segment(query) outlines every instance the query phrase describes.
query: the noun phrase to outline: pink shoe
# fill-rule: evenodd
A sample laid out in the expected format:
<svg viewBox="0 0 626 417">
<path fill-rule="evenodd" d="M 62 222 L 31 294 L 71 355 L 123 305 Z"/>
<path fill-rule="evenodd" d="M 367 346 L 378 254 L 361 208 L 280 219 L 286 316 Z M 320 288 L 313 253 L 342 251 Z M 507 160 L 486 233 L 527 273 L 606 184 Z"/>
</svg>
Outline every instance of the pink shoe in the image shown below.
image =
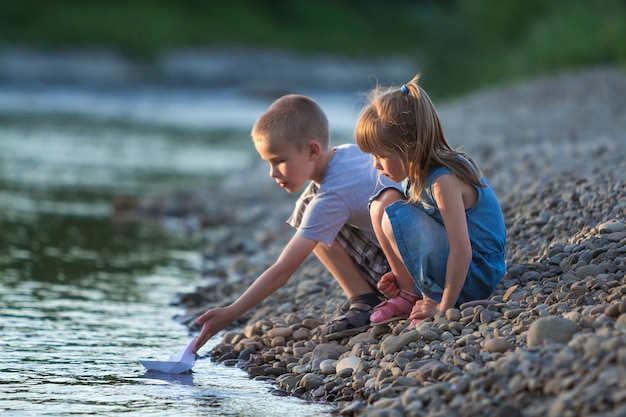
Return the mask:
<svg viewBox="0 0 626 417">
<path fill-rule="evenodd" d="M 374 311 L 370 317 L 370 322 L 375 324 L 390 320 L 399 317 L 408 317 L 415 303 L 420 298 L 416 295 L 405 291 L 401 291 L 400 295 L 383 302 L 374 307 Z"/>
</svg>

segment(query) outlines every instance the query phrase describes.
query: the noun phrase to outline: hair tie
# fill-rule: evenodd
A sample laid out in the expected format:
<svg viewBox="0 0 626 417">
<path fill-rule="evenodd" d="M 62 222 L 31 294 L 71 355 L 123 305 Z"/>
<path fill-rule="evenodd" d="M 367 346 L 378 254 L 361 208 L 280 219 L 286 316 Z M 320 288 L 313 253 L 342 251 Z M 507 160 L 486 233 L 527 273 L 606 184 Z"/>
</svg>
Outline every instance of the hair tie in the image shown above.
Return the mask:
<svg viewBox="0 0 626 417">
<path fill-rule="evenodd" d="M 400 88 L 400 89 L 404 95 L 408 95 L 410 92 L 406 85 L 407 84 L 403 84 Z"/>
</svg>

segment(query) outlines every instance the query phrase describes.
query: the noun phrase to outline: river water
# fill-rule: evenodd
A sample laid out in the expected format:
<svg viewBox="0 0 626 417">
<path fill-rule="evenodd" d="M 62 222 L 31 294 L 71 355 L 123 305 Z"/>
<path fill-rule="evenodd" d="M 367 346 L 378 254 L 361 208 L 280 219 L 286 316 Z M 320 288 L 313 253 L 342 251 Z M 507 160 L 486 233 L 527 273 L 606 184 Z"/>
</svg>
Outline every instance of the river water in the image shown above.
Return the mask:
<svg viewBox="0 0 626 417">
<path fill-rule="evenodd" d="M 108 89 L 31 85 L 1 85 L 0 90 L 0 326 L 0 411 L 3 416 L 161 415 L 194 416 L 330 416 L 330 406 L 308 403 L 296 398 L 273 396 L 269 383 L 250 380 L 243 370 L 213 363 L 206 357 L 197 361 L 192 373 L 175 376 L 147 373 L 138 359 L 163 359 L 181 350 L 193 336 L 172 318 L 182 310 L 169 302 L 176 293 L 191 291 L 199 285 L 201 241 L 185 233 L 185 227 L 175 219 L 168 222 L 117 223 L 111 217 L 111 201 L 118 195 L 140 197 L 199 186 L 257 161 L 249 141 L 249 131 L 256 117 L 271 103 L 269 98 L 243 96 L 234 91 L 209 91 L 142 86 Z M 333 127 L 334 143 L 349 141 L 358 110 L 357 97 L 305 92 L 315 97 L 326 110 Z"/>
</svg>

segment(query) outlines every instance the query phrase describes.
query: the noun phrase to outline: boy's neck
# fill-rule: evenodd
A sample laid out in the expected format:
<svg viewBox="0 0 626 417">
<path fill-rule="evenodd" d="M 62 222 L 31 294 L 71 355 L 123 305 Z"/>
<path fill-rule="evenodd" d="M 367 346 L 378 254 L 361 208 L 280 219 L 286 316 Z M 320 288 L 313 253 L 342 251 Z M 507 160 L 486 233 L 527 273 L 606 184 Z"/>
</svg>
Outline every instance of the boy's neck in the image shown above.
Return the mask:
<svg viewBox="0 0 626 417">
<path fill-rule="evenodd" d="M 319 185 L 321 183 L 329 163 L 336 151 L 336 148 L 331 148 L 321 152 L 319 157 L 316 161 L 315 167 L 311 178 L 310 179 Z"/>
</svg>

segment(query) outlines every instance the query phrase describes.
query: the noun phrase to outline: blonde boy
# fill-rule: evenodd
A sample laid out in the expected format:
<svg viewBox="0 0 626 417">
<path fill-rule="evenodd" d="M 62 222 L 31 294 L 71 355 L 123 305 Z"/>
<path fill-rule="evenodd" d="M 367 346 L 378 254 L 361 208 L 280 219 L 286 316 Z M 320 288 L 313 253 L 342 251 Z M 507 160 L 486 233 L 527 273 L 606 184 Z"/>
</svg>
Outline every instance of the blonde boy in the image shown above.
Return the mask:
<svg viewBox="0 0 626 417">
<path fill-rule="evenodd" d="M 282 188 L 291 193 L 297 192 L 309 181 L 308 185 L 298 200 L 293 215 L 287 222 L 297 230 L 274 264 L 264 271 L 238 299 L 228 306 L 210 309 L 195 321 L 202 329 L 195 344 L 195 352 L 204 345 L 209 338 L 283 286 L 312 252 L 339 284 L 349 299 L 342 312 L 323 328 L 322 333 L 329 336 L 348 330 L 356 331 L 368 325 L 373 306 L 381 302 L 380 294 L 376 289 L 376 282 L 390 269 L 375 236 L 368 207 L 369 197 L 390 186 L 400 189 L 399 185 L 377 175 L 371 156 L 362 152 L 353 144 L 330 148 L 330 136 L 327 118 L 315 101 L 308 97 L 294 94 L 279 98 L 257 120 L 251 132 L 254 145 L 261 158 L 269 164 L 271 177 Z"/>
</svg>

